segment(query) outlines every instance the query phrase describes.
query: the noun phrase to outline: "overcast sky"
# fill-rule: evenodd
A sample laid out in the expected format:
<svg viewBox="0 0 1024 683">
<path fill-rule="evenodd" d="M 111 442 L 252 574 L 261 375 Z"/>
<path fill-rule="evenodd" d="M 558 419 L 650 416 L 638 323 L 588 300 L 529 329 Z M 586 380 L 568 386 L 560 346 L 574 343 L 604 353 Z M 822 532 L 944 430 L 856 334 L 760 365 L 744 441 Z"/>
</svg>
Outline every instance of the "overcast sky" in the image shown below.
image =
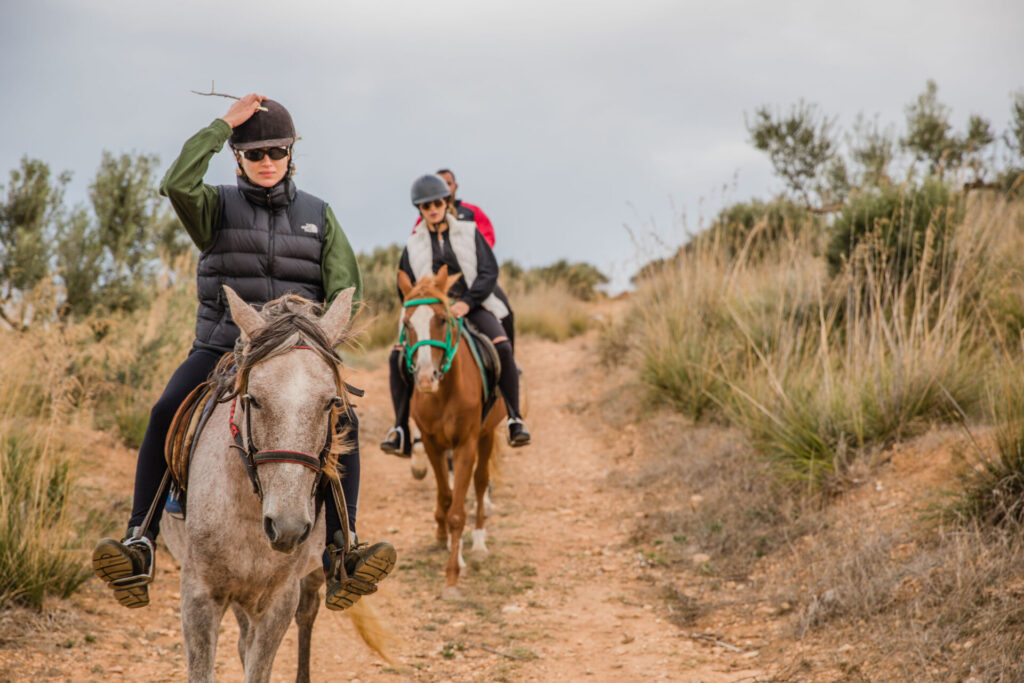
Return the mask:
<svg viewBox="0 0 1024 683">
<path fill-rule="evenodd" d="M 960 129 L 972 111 L 988 117 L 1000 133 L 1007 125 L 1011 92 L 1024 88 L 1024 2 L 871 1 L 854 3 L 807 2 L 513 1 L 216 2 L 212 0 L 0 0 L 0 71 L 2 78 L 0 169 L 3 180 L 25 154 L 74 173 L 68 199 L 83 202 L 103 151 L 157 153 L 165 169 L 188 137 L 227 110 L 229 100 L 192 95 L 216 82 L 217 91 L 241 95 L 255 90 L 281 102 L 291 111 L 302 139 L 297 145 L 298 185 L 330 202 L 357 252 L 405 239 L 414 216 L 408 190 L 415 177 L 443 166 L 456 170 L 462 198 L 484 207 L 497 227 L 497 257 L 540 266 L 562 258 L 592 262 L 621 283 L 652 253 L 638 253 L 625 226 L 644 236 L 655 231 L 667 244 L 682 242 L 681 214 L 692 231 L 724 202 L 769 196 L 781 188 L 764 157 L 750 147 L 743 116 L 763 104 L 787 106 L 803 97 L 849 126 L 859 111 L 902 126 L 905 106 L 934 78 Z M 233 182 L 233 161 L 225 152 L 212 163 L 207 183 Z"/>
</svg>

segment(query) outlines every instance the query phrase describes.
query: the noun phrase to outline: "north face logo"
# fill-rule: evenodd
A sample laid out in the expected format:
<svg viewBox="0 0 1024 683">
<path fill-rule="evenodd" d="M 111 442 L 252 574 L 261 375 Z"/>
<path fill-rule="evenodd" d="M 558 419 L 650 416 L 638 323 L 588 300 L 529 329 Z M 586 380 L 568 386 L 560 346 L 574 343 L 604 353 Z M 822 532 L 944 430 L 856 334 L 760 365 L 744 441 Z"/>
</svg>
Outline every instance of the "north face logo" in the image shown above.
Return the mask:
<svg viewBox="0 0 1024 683">
<path fill-rule="evenodd" d="M 317 233 L 318 229 L 316 225 L 311 223 L 308 223 L 301 226 L 300 229 L 308 233 Z"/>
</svg>

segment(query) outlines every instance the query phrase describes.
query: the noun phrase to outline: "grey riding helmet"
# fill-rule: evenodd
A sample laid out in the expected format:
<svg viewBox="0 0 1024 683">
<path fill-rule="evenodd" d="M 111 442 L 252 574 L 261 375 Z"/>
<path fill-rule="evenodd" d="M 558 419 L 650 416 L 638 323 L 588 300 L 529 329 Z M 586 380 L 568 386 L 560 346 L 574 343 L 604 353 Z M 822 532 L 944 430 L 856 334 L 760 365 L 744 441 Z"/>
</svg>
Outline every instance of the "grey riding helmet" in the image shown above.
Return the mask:
<svg viewBox="0 0 1024 683">
<path fill-rule="evenodd" d="M 265 99 L 261 104 L 267 111 L 258 110 L 245 122 L 234 128 L 229 143 L 234 149 L 242 151 L 251 149 L 275 147 L 289 147 L 294 143 L 296 136 L 295 128 L 291 117 L 286 108 L 276 101 Z"/>
<path fill-rule="evenodd" d="M 413 206 L 418 206 L 423 203 L 439 199 L 446 198 L 451 194 L 447 184 L 439 175 L 433 174 L 429 174 L 420 177 L 414 181 L 411 190 L 411 199 Z"/>
</svg>

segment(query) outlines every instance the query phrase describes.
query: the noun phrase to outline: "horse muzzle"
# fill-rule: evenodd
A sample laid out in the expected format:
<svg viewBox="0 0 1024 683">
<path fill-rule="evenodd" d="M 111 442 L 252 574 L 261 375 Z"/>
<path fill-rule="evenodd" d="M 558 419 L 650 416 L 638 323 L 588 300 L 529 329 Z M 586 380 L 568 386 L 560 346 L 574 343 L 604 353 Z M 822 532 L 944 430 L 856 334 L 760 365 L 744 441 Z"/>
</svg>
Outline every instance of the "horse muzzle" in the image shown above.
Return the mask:
<svg viewBox="0 0 1024 683">
<path fill-rule="evenodd" d="M 444 374 L 437 370 L 433 370 L 432 372 L 428 373 L 424 371 L 417 373 L 417 389 L 422 393 L 430 394 L 435 393 L 439 390 L 440 381 Z"/>
<path fill-rule="evenodd" d="M 270 542 L 271 547 L 275 550 L 286 554 L 290 554 L 309 537 L 312 529 L 311 523 L 303 520 L 288 521 L 281 519 L 276 519 L 270 516 L 264 516 L 263 521 L 264 531 Z"/>
</svg>

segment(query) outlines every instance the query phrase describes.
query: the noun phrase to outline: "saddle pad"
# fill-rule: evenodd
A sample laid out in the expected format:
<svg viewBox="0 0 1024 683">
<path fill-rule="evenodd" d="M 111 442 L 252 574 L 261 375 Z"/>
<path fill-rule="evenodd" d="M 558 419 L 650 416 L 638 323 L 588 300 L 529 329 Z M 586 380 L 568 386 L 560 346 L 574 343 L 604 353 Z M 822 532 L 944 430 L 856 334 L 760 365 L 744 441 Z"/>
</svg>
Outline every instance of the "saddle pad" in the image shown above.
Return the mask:
<svg viewBox="0 0 1024 683">
<path fill-rule="evenodd" d="M 485 419 L 491 408 L 497 400 L 497 389 L 502 371 L 500 358 L 494 345 L 488 337 L 473 326 L 470 322 L 466 321 L 464 325 L 464 335 L 481 373 L 483 388 L 483 408 L 481 420 Z"/>
<path fill-rule="evenodd" d="M 186 398 L 176 412 L 167 435 L 164 453 L 172 480 L 179 491 L 186 491 L 189 463 L 194 444 L 201 430 L 203 418 L 207 411 L 206 405 L 213 403 L 212 386 L 208 383 L 203 383 L 194 389 Z"/>
</svg>

